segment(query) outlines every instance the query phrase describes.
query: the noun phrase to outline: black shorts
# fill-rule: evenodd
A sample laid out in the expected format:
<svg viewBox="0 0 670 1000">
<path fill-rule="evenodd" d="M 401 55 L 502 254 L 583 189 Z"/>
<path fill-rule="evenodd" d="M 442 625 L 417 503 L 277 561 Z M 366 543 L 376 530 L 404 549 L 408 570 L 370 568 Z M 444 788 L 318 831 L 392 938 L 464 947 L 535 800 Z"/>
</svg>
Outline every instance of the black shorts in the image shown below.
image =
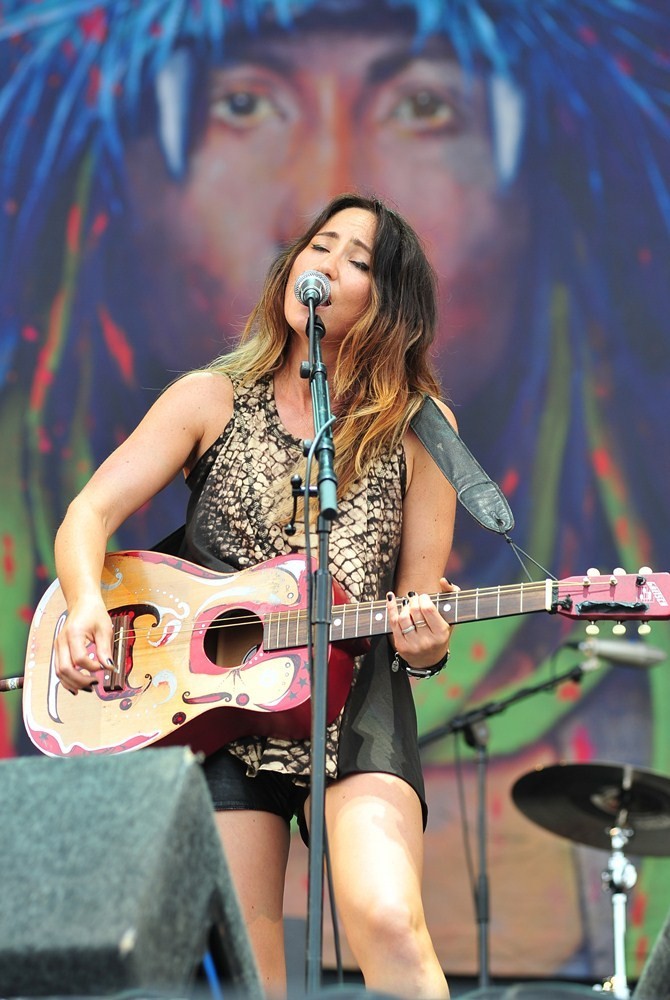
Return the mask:
<svg viewBox="0 0 670 1000">
<path fill-rule="evenodd" d="M 224 748 L 205 758 L 203 768 L 215 811 L 242 810 L 252 810 L 270 812 L 283 818 L 288 825 L 295 816 L 303 839 L 308 844 L 308 835 L 304 806 L 310 791 L 309 787 L 297 784 L 291 775 L 262 769 L 253 777 L 247 776 L 245 763 Z"/>
</svg>

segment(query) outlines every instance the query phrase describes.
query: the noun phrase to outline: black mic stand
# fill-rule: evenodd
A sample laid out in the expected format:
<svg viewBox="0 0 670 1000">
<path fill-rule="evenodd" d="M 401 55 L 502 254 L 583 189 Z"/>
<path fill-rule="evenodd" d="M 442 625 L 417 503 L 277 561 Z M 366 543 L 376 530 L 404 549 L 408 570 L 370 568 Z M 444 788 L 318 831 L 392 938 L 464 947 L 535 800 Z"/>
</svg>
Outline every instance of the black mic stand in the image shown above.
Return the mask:
<svg viewBox="0 0 670 1000">
<path fill-rule="evenodd" d="M 478 929 L 478 963 L 479 971 L 478 984 L 481 988 L 490 986 L 489 929 L 490 920 L 486 820 L 486 776 L 488 760 L 488 727 L 485 720 L 491 716 L 502 712 L 511 705 L 541 691 L 550 690 L 566 680 L 580 681 L 586 671 L 585 666 L 577 665 L 565 672 L 539 684 L 523 688 L 501 701 L 487 703 L 453 718 L 448 722 L 429 731 L 419 738 L 419 748 L 423 747 L 452 733 L 462 732 L 467 743 L 477 751 L 478 788 L 477 797 L 477 827 L 479 872 L 474 892 L 475 911 Z"/>
<path fill-rule="evenodd" d="M 320 340 L 325 334 L 324 324 L 315 313 L 315 301 L 312 297 L 308 301 L 309 314 L 306 331 L 309 339 L 309 361 L 301 365 L 301 376 L 310 380 L 315 434 L 315 453 L 318 464 L 317 490 L 319 509 L 317 526 L 318 544 L 318 563 L 308 601 L 308 632 L 311 655 L 311 725 L 310 843 L 308 872 L 307 941 L 306 954 L 306 987 L 308 993 L 318 990 L 321 985 L 323 935 L 323 890 L 325 819 L 325 791 L 328 657 L 332 614 L 332 578 L 329 568 L 329 543 L 331 522 L 338 516 L 337 482 L 334 470 L 334 445 L 330 428 L 333 421 L 328 390 L 326 369 L 322 360 Z M 305 522 L 309 532 L 308 504 L 309 492 L 309 478 L 305 486 Z"/>
</svg>

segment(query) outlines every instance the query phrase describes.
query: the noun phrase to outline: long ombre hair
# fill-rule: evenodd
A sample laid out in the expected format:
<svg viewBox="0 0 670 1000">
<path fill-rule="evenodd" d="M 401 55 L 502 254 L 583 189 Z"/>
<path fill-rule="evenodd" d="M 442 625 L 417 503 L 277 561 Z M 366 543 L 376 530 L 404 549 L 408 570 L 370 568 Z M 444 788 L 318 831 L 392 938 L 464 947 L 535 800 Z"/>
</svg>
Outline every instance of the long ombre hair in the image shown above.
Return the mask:
<svg viewBox="0 0 670 1000">
<path fill-rule="evenodd" d="M 284 314 L 284 297 L 289 275 L 296 257 L 336 213 L 352 207 L 368 211 L 377 219 L 371 259 L 371 293 L 368 307 L 342 340 L 330 382 L 337 418 L 334 425 L 335 463 L 339 494 L 344 495 L 375 459 L 399 446 L 411 418 L 421 404 L 424 394 L 440 396 L 439 382 L 429 355 L 437 324 L 436 278 L 418 236 L 403 218 L 379 200 L 348 192 L 333 198 L 304 233 L 280 252 L 270 269 L 260 298 L 249 318 L 239 344 L 232 352 L 214 360 L 209 367 L 247 385 L 281 367 L 291 331 Z"/>
</svg>

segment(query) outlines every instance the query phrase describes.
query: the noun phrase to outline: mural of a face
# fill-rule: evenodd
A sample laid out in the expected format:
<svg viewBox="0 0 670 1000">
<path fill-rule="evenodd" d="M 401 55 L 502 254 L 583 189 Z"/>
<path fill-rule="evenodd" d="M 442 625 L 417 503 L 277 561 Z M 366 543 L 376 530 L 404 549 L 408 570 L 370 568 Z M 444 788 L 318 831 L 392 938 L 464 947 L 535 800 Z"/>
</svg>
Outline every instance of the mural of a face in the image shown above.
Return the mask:
<svg viewBox="0 0 670 1000">
<path fill-rule="evenodd" d="M 146 138 L 128 153 L 137 238 L 149 277 L 148 310 L 172 368 L 185 351 L 198 362 L 210 358 L 225 338 L 239 330 L 272 257 L 333 196 L 348 190 L 371 191 L 394 203 L 423 237 L 440 281 L 445 380 L 459 402 L 494 372 L 508 338 L 519 279 L 518 258 L 527 230 L 527 214 L 519 187 L 504 191 L 495 170 L 487 85 L 483 79 L 466 76 L 445 46 L 435 43 L 414 54 L 409 37 L 393 33 L 373 35 L 332 33 L 248 41 L 237 50 L 233 61 L 210 72 L 207 113 L 183 181 L 170 181 L 156 140 Z"/>
</svg>

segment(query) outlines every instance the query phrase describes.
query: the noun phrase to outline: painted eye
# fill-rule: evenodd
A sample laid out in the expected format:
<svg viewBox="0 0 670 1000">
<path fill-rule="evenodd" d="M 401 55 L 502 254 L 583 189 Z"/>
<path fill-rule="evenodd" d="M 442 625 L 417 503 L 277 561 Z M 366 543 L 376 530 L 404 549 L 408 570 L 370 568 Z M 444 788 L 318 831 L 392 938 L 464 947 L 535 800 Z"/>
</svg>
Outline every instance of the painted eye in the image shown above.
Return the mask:
<svg viewBox="0 0 670 1000">
<path fill-rule="evenodd" d="M 404 126 L 420 131 L 456 130 L 462 126 L 462 117 L 453 104 L 441 94 L 433 90 L 424 88 L 407 95 L 399 101 L 394 110 L 391 117 Z"/>
<path fill-rule="evenodd" d="M 210 115 L 216 120 L 238 129 L 248 129 L 256 126 L 277 113 L 274 103 L 265 95 L 249 90 L 238 89 L 222 94 L 214 98 L 210 106 Z"/>
</svg>

